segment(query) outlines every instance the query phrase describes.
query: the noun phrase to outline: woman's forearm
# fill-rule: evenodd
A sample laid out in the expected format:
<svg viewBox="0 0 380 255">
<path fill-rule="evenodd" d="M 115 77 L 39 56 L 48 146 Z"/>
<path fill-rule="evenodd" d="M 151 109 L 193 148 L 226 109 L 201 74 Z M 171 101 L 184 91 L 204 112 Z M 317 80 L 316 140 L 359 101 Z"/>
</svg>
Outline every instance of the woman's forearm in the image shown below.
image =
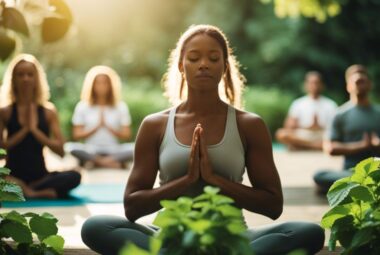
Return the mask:
<svg viewBox="0 0 380 255">
<path fill-rule="evenodd" d="M 264 215 L 272 219 L 276 219 L 281 215 L 283 207 L 283 199 L 282 192 L 276 192 L 274 189 L 270 190 L 262 189 L 258 187 L 254 187 L 246 186 L 240 183 L 234 182 L 223 177 L 215 174 L 207 181 L 210 185 L 215 186 L 220 188 L 222 193 L 232 198 L 235 202 L 237 206 L 245 209 L 252 212 Z"/>
<path fill-rule="evenodd" d="M 175 199 L 180 196 L 184 194 L 195 182 L 194 180 L 191 180 L 189 176 L 183 176 L 183 177 L 176 179 L 157 188 L 152 189 L 140 190 L 131 193 L 125 196 L 124 199 L 125 214 L 128 219 L 133 222 L 141 217 L 157 211 L 161 208 L 160 201 L 163 200 L 170 200 Z"/>
<path fill-rule="evenodd" d="M 25 127 L 24 127 L 21 129 L 16 133 L 12 135 L 13 136 L 7 138 L 6 140 L 2 142 L 1 147 L 7 150 L 10 149 L 20 143 L 25 137 L 28 134 L 29 130 Z"/>
<path fill-rule="evenodd" d="M 119 130 L 116 130 L 108 126 L 105 127 L 115 136 L 120 139 L 124 140 L 128 140 L 131 136 L 131 131 L 129 127 L 123 127 Z"/>
<path fill-rule="evenodd" d="M 30 131 L 34 136 L 41 144 L 45 145 L 52 150 L 52 151 L 61 156 L 64 156 L 63 141 L 59 140 L 61 139 L 56 139 L 46 136 L 41 130 L 37 129 L 34 129 Z"/>
<path fill-rule="evenodd" d="M 74 140 L 78 140 L 85 139 L 91 136 L 97 132 L 99 128 L 99 126 L 96 127 L 90 130 L 84 130 L 84 128 L 74 128 L 73 133 L 73 138 Z"/>
</svg>

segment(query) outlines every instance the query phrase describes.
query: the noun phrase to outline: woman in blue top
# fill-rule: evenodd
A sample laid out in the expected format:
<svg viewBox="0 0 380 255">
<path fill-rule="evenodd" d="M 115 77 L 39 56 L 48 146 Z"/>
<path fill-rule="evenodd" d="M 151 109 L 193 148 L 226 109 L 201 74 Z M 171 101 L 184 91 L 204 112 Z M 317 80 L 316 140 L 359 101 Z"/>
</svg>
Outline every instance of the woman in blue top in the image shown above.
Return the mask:
<svg viewBox="0 0 380 255">
<path fill-rule="evenodd" d="M 82 239 L 92 249 L 102 254 L 115 254 L 129 240 L 142 247 L 148 247 L 148 238 L 154 231 L 147 227 L 133 222 L 143 216 L 155 212 L 161 208 L 160 201 L 164 199 L 174 199 L 183 195 L 197 196 L 206 184 L 218 186 L 224 194 L 234 199 L 237 206 L 275 219 L 282 215 L 283 199 L 280 181 L 272 155 L 271 139 L 265 124 L 259 116 L 238 109 L 244 80 L 238 69 L 238 65 L 232 54 L 225 36 L 218 28 L 208 25 L 197 25 L 189 28 L 180 38 L 170 58 L 170 66 L 165 78 L 166 94 L 176 106 L 170 109 L 146 117 L 141 125 L 136 141 L 134 166 L 125 191 L 124 203 L 126 219 L 110 216 L 99 216 L 88 219 L 82 229 Z M 322 249 L 324 238 L 323 230 L 316 224 L 296 222 L 273 225 L 262 229 L 247 229 L 247 235 L 256 254 L 284 254 L 298 248 L 305 248 L 311 255 Z M 246 169 L 252 186 L 242 185 L 242 176 Z M 157 173 L 160 179 L 160 187 L 153 188 Z"/>
</svg>

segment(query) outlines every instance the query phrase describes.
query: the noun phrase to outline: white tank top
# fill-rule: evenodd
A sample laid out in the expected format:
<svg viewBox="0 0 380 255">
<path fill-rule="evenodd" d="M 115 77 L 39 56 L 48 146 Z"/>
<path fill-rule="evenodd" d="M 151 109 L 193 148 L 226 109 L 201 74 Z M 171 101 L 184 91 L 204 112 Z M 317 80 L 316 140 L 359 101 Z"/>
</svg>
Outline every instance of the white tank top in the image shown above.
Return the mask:
<svg viewBox="0 0 380 255">
<path fill-rule="evenodd" d="M 228 106 L 228 111 L 223 139 L 217 144 L 207 146 L 210 161 L 213 168 L 214 172 L 223 177 L 232 181 L 241 183 L 245 169 L 245 154 L 239 133 L 236 121 L 236 115 L 235 110 L 232 106 Z M 159 171 L 160 185 L 164 184 L 187 174 L 191 147 L 178 141 L 175 135 L 174 128 L 174 123 L 177 107 L 173 107 L 170 111 L 163 140 L 160 146 L 159 159 Z M 184 195 L 191 196 L 197 196 L 203 192 L 203 187 L 208 184 L 202 181 L 200 181 Z"/>
</svg>

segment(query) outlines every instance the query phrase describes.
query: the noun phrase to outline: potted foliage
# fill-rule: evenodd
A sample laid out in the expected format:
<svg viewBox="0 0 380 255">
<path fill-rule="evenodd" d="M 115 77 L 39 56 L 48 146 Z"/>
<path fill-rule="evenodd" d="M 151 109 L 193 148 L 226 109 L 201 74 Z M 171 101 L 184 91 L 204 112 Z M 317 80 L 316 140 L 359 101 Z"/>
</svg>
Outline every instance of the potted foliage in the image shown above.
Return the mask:
<svg viewBox="0 0 380 255">
<path fill-rule="evenodd" d="M 130 244 L 120 253 L 124 255 L 149 255 L 164 254 L 174 254 L 179 255 L 192 254 L 196 255 L 207 254 L 227 254 L 231 255 L 236 254 L 243 255 L 248 254 L 252 254 L 248 241 L 243 235 L 246 229 L 241 210 L 232 205 L 233 201 L 231 198 L 218 194 L 219 189 L 212 187 L 206 187 L 203 194 L 195 198 L 181 197 L 174 201 L 165 200 L 160 202 L 164 209 L 159 212 L 153 223 L 161 229 L 156 236 L 151 239 L 151 251 L 145 251 L 132 244 Z"/>
<path fill-rule="evenodd" d="M 57 225 L 58 220 L 53 215 L 46 213 L 40 215 L 30 212 L 21 214 L 16 211 L 11 211 L 6 213 L 0 213 L 0 255 L 49 255 L 54 255 L 63 254 L 63 250 L 64 240 L 61 236 L 57 235 L 58 230 Z M 18 185 L 8 181 L 3 177 L 9 175 L 10 170 L 6 168 L 0 167 L 0 202 L 5 201 L 25 201 L 21 188 Z M 5 155 L 5 151 L 0 148 L 0 156 Z M 35 235 L 39 242 L 33 241 Z"/>
<path fill-rule="evenodd" d="M 190 254 L 195 255 L 254 255 L 248 241 L 244 234 L 247 228 L 245 224 L 241 210 L 233 206 L 233 201 L 231 198 L 218 194 L 221 189 L 208 186 L 204 188 L 204 193 L 195 198 L 181 197 L 174 201 L 165 200 L 160 202 L 164 209 L 158 213 L 153 223 L 160 228 L 158 234 L 150 239 L 150 251 L 146 251 L 130 243 L 121 251 L 120 255 L 186 255 Z M 287 255 L 307 255 L 303 250 L 295 250 Z"/>
<path fill-rule="evenodd" d="M 334 250 L 338 241 L 343 249 L 341 254 L 363 255 L 361 254 L 371 255 L 380 254 L 380 160 L 375 158 L 369 158 L 362 161 L 355 166 L 352 176 L 341 179 L 335 182 L 329 190 L 327 194 L 328 202 L 332 208 L 322 217 L 322 226 L 327 229 L 331 229 L 331 233 L 329 243 L 329 249 Z"/>
</svg>

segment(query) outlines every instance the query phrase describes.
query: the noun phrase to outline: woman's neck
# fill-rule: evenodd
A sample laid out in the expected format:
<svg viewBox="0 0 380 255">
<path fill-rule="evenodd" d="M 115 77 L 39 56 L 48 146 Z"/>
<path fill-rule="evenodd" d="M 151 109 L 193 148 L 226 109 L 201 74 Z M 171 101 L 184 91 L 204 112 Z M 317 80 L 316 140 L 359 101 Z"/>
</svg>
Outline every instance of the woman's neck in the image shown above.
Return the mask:
<svg viewBox="0 0 380 255">
<path fill-rule="evenodd" d="M 99 105 L 104 106 L 109 105 L 109 103 L 107 99 L 108 98 L 102 97 L 97 97 L 99 98 L 95 98 L 94 103 L 95 105 Z"/>
<path fill-rule="evenodd" d="M 32 104 L 35 102 L 29 97 L 31 96 L 18 96 L 15 101 L 16 104 L 20 106 L 23 106 Z"/>
<path fill-rule="evenodd" d="M 182 111 L 191 112 L 201 115 L 205 115 L 215 113 L 225 109 L 226 103 L 222 101 L 218 94 L 206 92 L 202 92 L 192 93 L 189 90 L 188 98 L 181 106 Z"/>
</svg>

